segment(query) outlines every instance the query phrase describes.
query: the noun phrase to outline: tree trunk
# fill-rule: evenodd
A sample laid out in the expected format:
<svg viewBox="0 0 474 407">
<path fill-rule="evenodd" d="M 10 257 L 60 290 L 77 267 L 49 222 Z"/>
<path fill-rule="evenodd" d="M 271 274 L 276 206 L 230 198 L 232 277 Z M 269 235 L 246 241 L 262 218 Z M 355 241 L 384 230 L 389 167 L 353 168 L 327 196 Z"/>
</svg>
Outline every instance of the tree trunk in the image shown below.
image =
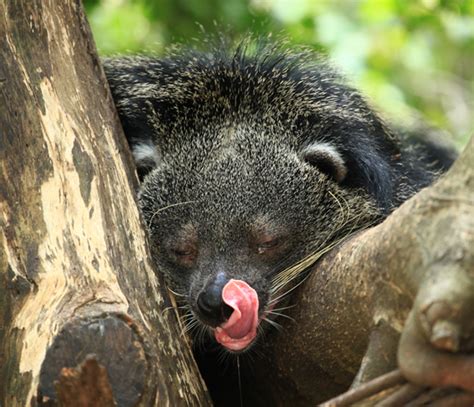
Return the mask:
<svg viewBox="0 0 474 407">
<path fill-rule="evenodd" d="M 53 404 L 59 398 L 63 404 L 80 406 L 135 405 L 210 405 L 209 398 L 198 373 L 188 345 L 180 333 L 175 311 L 165 312 L 171 304 L 160 276 L 155 274 L 150 263 L 151 258 L 134 197 L 136 182 L 128 150 L 80 1 L 64 0 L 0 0 L 0 373 L 0 406 L 22 406 L 39 403 Z"/>
<path fill-rule="evenodd" d="M 273 397 L 282 405 L 313 405 L 335 395 L 353 383 L 353 387 L 399 366 L 405 378 L 416 385 L 424 387 L 454 387 L 468 391 L 450 405 L 473 405 L 474 399 L 474 138 L 472 138 L 463 153 L 448 173 L 432 186 L 423 190 L 400 207 L 381 224 L 358 234 L 330 252 L 315 266 L 307 280 L 296 290 L 290 302 L 298 304 L 287 313 L 294 321 L 283 322 L 283 334 L 275 335 L 267 346 L 265 358 L 258 365 L 263 386 L 273 391 Z M 269 381 L 268 373 L 270 368 L 274 372 Z"/>
</svg>

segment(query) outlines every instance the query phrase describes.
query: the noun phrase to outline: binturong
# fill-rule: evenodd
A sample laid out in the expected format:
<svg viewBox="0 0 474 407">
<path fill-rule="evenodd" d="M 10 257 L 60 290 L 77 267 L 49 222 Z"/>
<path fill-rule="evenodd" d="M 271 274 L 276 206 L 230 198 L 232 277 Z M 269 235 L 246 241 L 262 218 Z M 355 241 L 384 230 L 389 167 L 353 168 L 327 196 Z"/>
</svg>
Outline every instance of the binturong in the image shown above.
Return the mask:
<svg viewBox="0 0 474 407">
<path fill-rule="evenodd" d="M 418 156 L 413 146 L 405 149 L 403 139 L 389 128 L 358 92 L 351 87 L 320 57 L 309 51 L 291 51 L 280 45 L 245 42 L 236 47 L 218 46 L 207 52 L 182 50 L 160 58 L 139 56 L 105 60 L 105 69 L 115 102 L 141 178 L 138 201 L 157 255 L 158 269 L 165 274 L 170 288 L 178 297 L 188 318 L 227 350 L 236 353 L 246 351 L 256 343 L 263 328 L 271 325 L 289 291 L 319 256 L 351 233 L 379 222 L 397 206 L 434 179 L 436 163 L 428 166 L 429 158 Z"/>
</svg>

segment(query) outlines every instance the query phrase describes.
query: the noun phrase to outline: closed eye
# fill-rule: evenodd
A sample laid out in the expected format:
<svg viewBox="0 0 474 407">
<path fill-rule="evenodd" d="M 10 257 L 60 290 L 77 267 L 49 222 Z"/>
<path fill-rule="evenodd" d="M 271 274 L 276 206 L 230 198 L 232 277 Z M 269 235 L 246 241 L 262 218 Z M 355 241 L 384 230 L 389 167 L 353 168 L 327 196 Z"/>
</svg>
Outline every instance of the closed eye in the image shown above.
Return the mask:
<svg viewBox="0 0 474 407">
<path fill-rule="evenodd" d="M 281 243 L 281 239 L 277 238 L 269 240 L 266 241 L 260 242 L 257 245 L 257 253 L 259 254 L 263 254 L 273 249 L 276 249 Z"/>
<path fill-rule="evenodd" d="M 179 257 L 191 256 L 193 253 L 194 252 L 190 249 L 174 249 L 172 250 L 175 255 Z"/>
<path fill-rule="evenodd" d="M 184 246 L 179 246 L 171 248 L 170 252 L 175 262 L 180 265 L 187 267 L 192 267 L 195 263 L 197 259 L 198 255 L 198 248 L 194 245 L 182 245 Z"/>
</svg>

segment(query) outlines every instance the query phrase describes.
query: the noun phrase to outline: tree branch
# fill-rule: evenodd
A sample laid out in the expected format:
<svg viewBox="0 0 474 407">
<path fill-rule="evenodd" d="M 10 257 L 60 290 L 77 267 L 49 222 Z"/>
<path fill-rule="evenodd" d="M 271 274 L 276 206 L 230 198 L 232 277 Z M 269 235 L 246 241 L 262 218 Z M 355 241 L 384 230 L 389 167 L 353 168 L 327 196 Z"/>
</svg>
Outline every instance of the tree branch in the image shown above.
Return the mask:
<svg viewBox="0 0 474 407">
<path fill-rule="evenodd" d="M 268 343 L 262 370 L 271 365 L 274 372 L 268 386 L 281 390 L 276 397 L 294 405 L 319 402 L 329 398 L 348 387 L 357 375 L 356 385 L 396 368 L 398 337 L 402 334 L 398 347 L 398 363 L 405 377 L 414 383 L 424 386 L 455 386 L 470 391 L 474 390 L 474 322 L 472 315 L 474 304 L 474 138 L 470 143 L 450 171 L 432 186 L 421 191 L 399 208 L 381 224 L 358 234 L 334 249 L 317 264 L 308 279 L 296 290 L 292 302 L 298 305 L 288 313 L 294 322 L 283 321 L 284 333 L 276 336 Z"/>
</svg>

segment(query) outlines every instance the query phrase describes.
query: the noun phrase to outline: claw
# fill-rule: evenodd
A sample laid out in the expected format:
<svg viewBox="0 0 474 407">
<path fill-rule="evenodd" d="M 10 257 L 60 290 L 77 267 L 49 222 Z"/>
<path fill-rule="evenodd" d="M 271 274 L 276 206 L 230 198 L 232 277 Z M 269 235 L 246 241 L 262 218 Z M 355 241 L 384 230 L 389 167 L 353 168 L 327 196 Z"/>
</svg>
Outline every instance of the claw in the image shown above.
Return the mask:
<svg viewBox="0 0 474 407">
<path fill-rule="evenodd" d="M 401 336 L 398 352 L 398 362 L 400 368 L 407 379 L 415 383 L 426 386 L 435 387 L 454 386 L 474 393 L 474 354 L 452 353 L 448 353 L 432 346 L 423 333 L 415 315 L 415 311 L 411 311 Z M 440 328 L 433 331 L 433 333 L 441 332 L 445 329 L 443 326 L 446 321 L 440 321 Z M 448 339 L 445 343 L 450 343 Z"/>
<path fill-rule="evenodd" d="M 459 352 L 460 336 L 460 329 L 459 325 L 451 321 L 447 320 L 438 320 L 433 326 L 430 341 L 437 349 L 453 352 Z"/>
</svg>

